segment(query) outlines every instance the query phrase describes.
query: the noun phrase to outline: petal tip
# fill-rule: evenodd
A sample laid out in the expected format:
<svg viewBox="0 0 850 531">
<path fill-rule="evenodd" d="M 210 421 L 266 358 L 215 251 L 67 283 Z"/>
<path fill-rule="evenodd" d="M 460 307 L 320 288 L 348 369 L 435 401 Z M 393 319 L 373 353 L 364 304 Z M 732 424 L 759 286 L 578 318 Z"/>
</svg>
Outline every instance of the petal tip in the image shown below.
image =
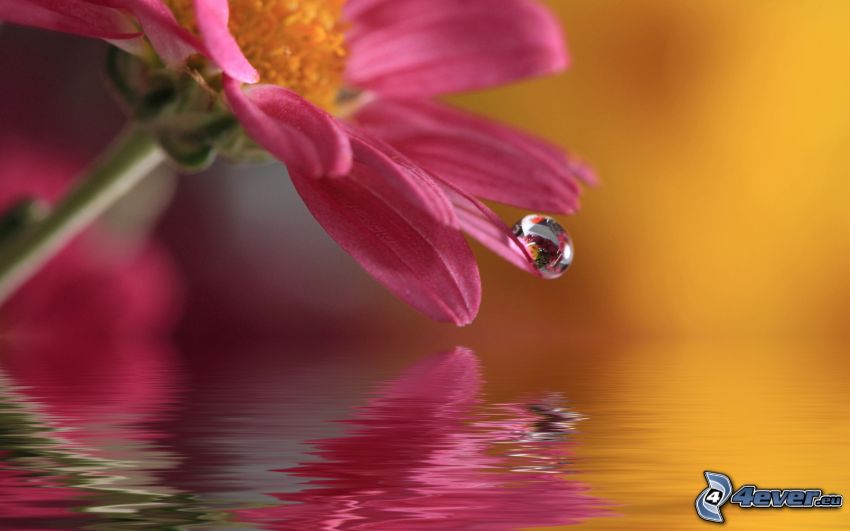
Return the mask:
<svg viewBox="0 0 850 531">
<path fill-rule="evenodd" d="M 472 324 L 474 321 L 477 315 L 472 315 L 463 319 L 457 320 L 453 323 L 458 327 L 461 328 L 466 327 Z"/>
<path fill-rule="evenodd" d="M 254 84 L 259 82 L 260 76 L 258 72 L 249 63 L 240 70 L 232 72 L 229 72 L 230 75 L 239 81 L 243 83 L 250 84 Z"/>
<path fill-rule="evenodd" d="M 205 48 L 210 56 L 226 74 L 242 82 L 252 84 L 258 82 L 260 77 L 258 73 L 245 56 L 240 46 L 228 28 L 229 14 L 229 6 L 227 0 L 195 0 L 195 14 L 199 30 L 203 38 Z"/>
</svg>

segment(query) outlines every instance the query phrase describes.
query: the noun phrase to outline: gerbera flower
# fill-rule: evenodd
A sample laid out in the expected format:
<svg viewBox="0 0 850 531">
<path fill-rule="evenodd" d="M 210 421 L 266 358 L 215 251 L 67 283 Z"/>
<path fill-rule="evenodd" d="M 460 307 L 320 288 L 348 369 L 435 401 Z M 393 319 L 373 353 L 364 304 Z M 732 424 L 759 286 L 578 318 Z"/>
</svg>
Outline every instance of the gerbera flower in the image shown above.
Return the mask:
<svg viewBox="0 0 850 531">
<path fill-rule="evenodd" d="M 495 86 L 515 80 L 558 72 L 569 63 L 560 29 L 553 15 L 534 0 L 500 0 L 496 8 L 491 0 L 205 0 L 0 0 L 0 19 L 105 39 L 144 56 L 145 36 L 165 64 L 187 73 L 235 115 L 250 138 L 284 163 L 300 195 L 323 228 L 374 277 L 404 301 L 433 318 L 462 325 L 471 322 L 478 310 L 481 293 L 478 269 L 461 229 L 516 265 L 539 276 L 539 265 L 505 224 L 478 197 L 529 209 L 572 214 L 578 207 L 579 182 L 594 179 L 590 171 L 547 142 L 432 101 L 440 95 Z"/>
</svg>

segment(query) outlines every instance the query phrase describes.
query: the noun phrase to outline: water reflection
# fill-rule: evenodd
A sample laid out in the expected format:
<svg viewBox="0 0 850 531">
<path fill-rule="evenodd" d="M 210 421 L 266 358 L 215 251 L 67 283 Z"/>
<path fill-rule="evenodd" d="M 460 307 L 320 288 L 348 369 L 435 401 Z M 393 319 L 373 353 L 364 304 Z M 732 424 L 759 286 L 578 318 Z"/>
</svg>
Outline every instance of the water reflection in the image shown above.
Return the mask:
<svg viewBox="0 0 850 531">
<path fill-rule="evenodd" d="M 27 378 L 25 371 L 13 383 L 10 370 L 0 382 L 0 498 L 15 509 L 4 510 L 0 525 L 15 529 L 248 529 L 511 529 L 533 526 L 567 525 L 605 514 L 604 503 L 588 494 L 585 486 L 572 475 L 573 432 L 581 419 L 556 392 L 511 403 L 489 403 L 481 394 L 482 379 L 478 358 L 468 349 L 455 349 L 413 363 L 399 375 L 374 388 L 375 368 L 342 359 L 272 361 L 262 356 L 234 360 L 229 356 L 213 356 L 197 367 L 177 365 L 170 356 L 157 356 L 157 363 L 133 364 L 130 374 L 115 366 L 113 373 L 79 374 L 71 381 Z"/>
<path fill-rule="evenodd" d="M 310 479 L 303 490 L 274 494 L 287 505 L 240 512 L 240 519 L 256 522 L 267 529 L 511 529 L 519 527 L 569 524 L 600 514 L 599 501 L 587 495 L 581 483 L 563 478 L 570 443 L 562 440 L 579 416 L 551 403 L 511 404 L 486 404 L 479 399 L 481 379 L 477 358 L 468 350 L 459 349 L 421 361 L 387 384 L 348 423 L 355 427 L 346 435 L 314 442 L 320 460 L 288 468 L 280 472 Z"/>
<path fill-rule="evenodd" d="M 156 423 L 167 416 L 174 392 L 172 368 L 160 356 L 163 351 L 136 352 L 147 363 L 111 364 L 113 374 L 80 362 L 73 372 L 58 374 L 23 370 L 15 364 L 9 364 L 20 376 L 14 382 L 6 372 L 0 372 L 0 497 L 4 501 L 4 510 L 0 520 L 1 527 L 23 531 L 31 529 L 143 529 L 186 524 L 209 520 L 203 509 L 196 510 L 194 497 L 164 484 L 160 477 L 161 471 L 174 465 L 178 459 L 162 446 L 166 434 L 156 428 Z"/>
</svg>

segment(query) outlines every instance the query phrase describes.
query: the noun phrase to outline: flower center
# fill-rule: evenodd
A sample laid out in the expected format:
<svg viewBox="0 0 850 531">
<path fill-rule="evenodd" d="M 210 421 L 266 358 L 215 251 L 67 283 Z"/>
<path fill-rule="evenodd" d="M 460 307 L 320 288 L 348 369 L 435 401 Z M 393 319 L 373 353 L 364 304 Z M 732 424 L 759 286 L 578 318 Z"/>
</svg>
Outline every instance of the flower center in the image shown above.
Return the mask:
<svg viewBox="0 0 850 531">
<path fill-rule="evenodd" d="M 341 86 L 347 52 L 344 37 L 345 26 L 342 22 L 342 8 L 345 0 L 229 0 L 230 13 L 229 28 L 247 58 L 260 74 L 260 81 L 289 88 L 316 105 L 331 111 Z M 193 0 L 166 0 L 179 22 L 193 32 L 197 32 L 194 14 Z"/>
</svg>

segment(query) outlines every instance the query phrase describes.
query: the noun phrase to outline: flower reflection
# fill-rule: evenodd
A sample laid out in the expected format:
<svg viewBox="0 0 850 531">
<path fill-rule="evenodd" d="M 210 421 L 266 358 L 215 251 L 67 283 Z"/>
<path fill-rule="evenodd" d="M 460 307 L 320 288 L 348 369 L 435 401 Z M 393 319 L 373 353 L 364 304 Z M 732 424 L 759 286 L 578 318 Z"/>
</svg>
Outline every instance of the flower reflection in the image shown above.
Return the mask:
<svg viewBox="0 0 850 531">
<path fill-rule="evenodd" d="M 54 528 L 120 529 L 139 524 L 197 521 L 198 514 L 175 511 L 190 506 L 192 498 L 162 484 L 161 472 L 173 466 L 176 458 L 162 446 L 167 434 L 158 427 L 175 400 L 179 380 L 178 363 L 168 338 L 176 319 L 179 299 L 175 272 L 165 252 L 153 242 L 132 250 L 117 245 L 113 234 L 100 226 L 87 232 L 62 251 L 0 308 L 0 501 L 0 528 L 19 530 Z M 21 188 L 9 179 L 0 182 L 0 210 L 14 203 L 19 194 L 49 197 L 58 184 L 49 181 L 55 166 L 48 164 Z M 6 501 L 15 508 L 6 510 Z"/>
<path fill-rule="evenodd" d="M 237 518 L 270 529 L 485 529 L 489 530 L 571 524 L 606 514 L 605 503 L 589 495 L 584 485 L 565 476 L 571 442 L 565 439 L 582 417 L 562 406 L 557 394 L 526 404 L 487 404 L 478 397 L 482 381 L 477 359 L 471 351 L 460 348 L 428 358 L 412 366 L 402 376 L 383 385 L 375 396 L 348 423 L 356 427 L 346 435 L 314 442 L 320 461 L 301 464 L 279 472 L 309 479 L 302 491 L 272 494 L 284 503 L 278 506 L 237 511 Z"/>
<path fill-rule="evenodd" d="M 162 471 L 174 465 L 176 458 L 161 445 L 166 434 L 155 427 L 153 418 L 162 418 L 170 394 L 169 375 L 158 371 L 135 373 L 139 386 L 148 386 L 150 390 L 137 401 L 121 402 L 127 395 L 106 396 L 104 391 L 111 388 L 91 379 L 86 382 L 98 391 L 87 394 L 76 411 L 56 401 L 71 395 L 80 385 L 58 385 L 19 386 L 0 370 L 0 499 L 4 500 L 4 510 L 0 518 L 0 527 L 19 530 L 55 528 L 115 529 L 143 525 L 177 525 L 213 520 L 191 495 L 164 485 L 160 478 Z M 113 384 L 130 375 L 117 376 Z M 14 508 L 5 510 L 6 502 Z"/>
<path fill-rule="evenodd" d="M 78 503 L 79 492 L 63 484 L 58 476 L 38 472 L 39 466 L 49 459 L 49 439 L 39 435 L 43 431 L 24 403 L 11 397 L 8 392 L 9 386 L 0 373 L 0 387 L 4 391 L 0 396 L 0 468 L 0 497 L 3 501 L 3 521 L 16 524 L 24 530 L 27 523 L 34 525 L 41 519 L 74 519 L 73 509 Z"/>
<path fill-rule="evenodd" d="M 157 473 L 171 466 L 174 458 L 159 447 L 165 435 L 152 424 L 162 418 L 173 401 L 176 384 L 175 356 L 167 338 L 176 316 L 176 279 L 165 252 L 152 243 L 130 253 L 116 247 L 105 230 L 91 230 L 65 249 L 0 308 L 0 443 L 5 496 L 29 502 L 16 504 L 15 514 L 1 514 L 0 521 L 17 529 L 41 528 L 36 524 L 48 516 L 59 519 L 57 497 L 64 499 L 64 517 L 77 521 L 85 516 L 79 512 L 123 514 L 140 519 L 143 512 L 165 505 L 176 492 L 161 485 Z M 0 185 L 0 207 L 11 202 L 17 189 Z"/>
</svg>

